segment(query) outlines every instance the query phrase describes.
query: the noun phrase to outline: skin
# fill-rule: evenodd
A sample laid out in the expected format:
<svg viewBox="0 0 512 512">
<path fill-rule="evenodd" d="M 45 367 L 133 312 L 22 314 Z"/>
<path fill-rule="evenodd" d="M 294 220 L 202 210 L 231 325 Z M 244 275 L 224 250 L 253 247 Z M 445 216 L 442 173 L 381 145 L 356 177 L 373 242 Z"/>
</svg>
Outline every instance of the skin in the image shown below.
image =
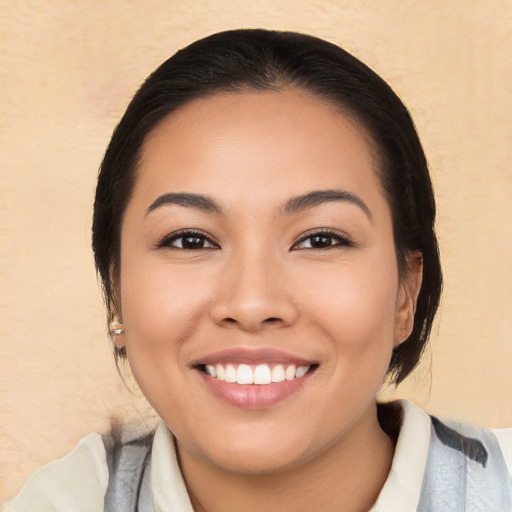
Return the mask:
<svg viewBox="0 0 512 512">
<path fill-rule="evenodd" d="M 146 397 L 176 437 L 180 463 L 195 511 L 252 510 L 321 510 L 368 511 L 388 476 L 394 446 L 377 421 L 375 396 L 387 370 L 393 347 L 403 341 L 411 331 L 416 299 L 421 280 L 421 256 L 409 255 L 409 274 L 398 275 L 390 209 L 376 173 L 377 165 L 368 135 L 356 121 L 319 98 L 290 88 L 279 91 L 221 94 L 193 101 L 164 120 L 146 138 L 133 192 L 122 223 L 120 280 L 117 284 L 125 333 L 118 341 L 125 344 L 132 372 Z M 299 390 L 273 406 L 256 409 L 236 407 L 213 394 L 192 364 L 214 351 L 232 348 L 276 348 L 319 365 Z M 345 190 L 361 201 L 331 200 L 290 213 L 282 212 L 288 200 L 318 190 Z M 203 194 L 216 201 L 224 213 L 208 211 L 189 205 L 161 204 L 148 211 L 157 198 L 172 192 Z M 183 239 L 168 236 L 184 229 L 200 230 L 209 238 L 202 249 L 182 249 Z M 312 248 L 311 230 L 328 229 L 327 248 Z"/>
</svg>

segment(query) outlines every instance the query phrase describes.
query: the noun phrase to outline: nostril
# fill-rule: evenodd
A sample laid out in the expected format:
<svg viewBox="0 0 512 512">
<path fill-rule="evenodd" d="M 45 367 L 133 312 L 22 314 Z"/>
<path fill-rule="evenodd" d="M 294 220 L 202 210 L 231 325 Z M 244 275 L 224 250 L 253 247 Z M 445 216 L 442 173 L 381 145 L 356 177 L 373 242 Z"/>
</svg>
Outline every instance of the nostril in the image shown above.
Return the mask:
<svg viewBox="0 0 512 512">
<path fill-rule="evenodd" d="M 235 318 L 229 317 L 225 317 L 222 322 L 226 325 L 231 325 L 233 326 L 238 325 L 242 326 L 246 325 L 246 327 L 248 326 L 248 322 L 241 322 L 239 321 Z M 265 324 L 268 325 L 280 324 L 283 320 L 277 317 L 271 317 L 264 319 L 259 325 Z"/>
</svg>

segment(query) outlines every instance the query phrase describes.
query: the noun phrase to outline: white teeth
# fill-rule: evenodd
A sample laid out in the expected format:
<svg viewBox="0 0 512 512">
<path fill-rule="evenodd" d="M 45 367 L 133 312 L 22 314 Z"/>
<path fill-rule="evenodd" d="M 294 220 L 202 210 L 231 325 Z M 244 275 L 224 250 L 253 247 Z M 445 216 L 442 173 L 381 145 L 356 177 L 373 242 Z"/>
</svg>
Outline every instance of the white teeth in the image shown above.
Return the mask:
<svg viewBox="0 0 512 512">
<path fill-rule="evenodd" d="M 281 382 L 285 380 L 285 373 L 284 369 L 282 365 L 278 365 L 273 368 L 271 373 L 272 381 L 273 382 Z"/>
<path fill-rule="evenodd" d="M 216 370 L 216 377 L 220 380 L 225 380 L 225 371 L 223 366 L 219 364 L 217 364 L 215 368 Z"/>
<path fill-rule="evenodd" d="M 225 381 L 233 383 L 237 381 L 237 375 L 235 367 L 232 365 L 227 365 L 225 372 Z"/>
<path fill-rule="evenodd" d="M 236 376 L 237 374 L 236 382 L 239 384 L 253 384 L 254 380 L 253 373 L 250 367 L 251 366 L 249 366 L 245 364 L 240 364 L 237 370 Z"/>
<path fill-rule="evenodd" d="M 295 376 L 298 378 L 302 377 L 303 376 L 308 372 L 309 368 L 309 366 L 302 366 L 298 368 L 297 369 Z"/>
<path fill-rule="evenodd" d="M 295 378 L 296 373 L 296 369 L 295 365 L 292 365 L 288 366 L 285 372 L 285 376 L 286 380 L 291 380 Z"/>
<path fill-rule="evenodd" d="M 210 376 L 219 380 L 231 383 L 236 383 L 242 385 L 265 385 L 273 382 L 276 383 L 303 377 L 309 370 L 311 366 L 304 366 L 288 365 L 285 370 L 284 365 L 278 364 L 271 370 L 268 364 L 259 364 L 254 369 L 250 365 L 244 364 L 237 365 L 231 364 L 224 366 L 221 363 L 216 365 L 205 365 L 205 372 Z"/>
<path fill-rule="evenodd" d="M 262 385 L 271 383 L 272 381 L 271 376 L 271 372 L 269 366 L 265 364 L 261 364 L 263 365 L 259 365 L 255 368 L 254 375 L 254 384 Z"/>
</svg>

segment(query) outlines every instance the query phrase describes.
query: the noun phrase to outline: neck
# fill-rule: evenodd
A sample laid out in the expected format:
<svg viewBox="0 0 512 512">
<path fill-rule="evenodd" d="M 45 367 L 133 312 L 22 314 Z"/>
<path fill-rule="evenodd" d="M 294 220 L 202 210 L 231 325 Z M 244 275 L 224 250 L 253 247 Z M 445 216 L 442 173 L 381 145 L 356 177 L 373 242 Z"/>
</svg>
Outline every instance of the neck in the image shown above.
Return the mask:
<svg viewBox="0 0 512 512">
<path fill-rule="evenodd" d="M 309 511 L 313 510 L 355 512 L 367 512 L 375 502 L 389 473 L 394 451 L 394 445 L 390 438 L 381 428 L 377 419 L 377 410 L 374 404 L 363 419 L 340 439 L 312 460 L 286 471 L 255 475 L 228 472 L 195 457 L 178 445 L 180 464 L 195 512 L 234 512 L 242 509 L 246 512 L 264 511 L 269 512 L 281 512 L 285 510 Z"/>
</svg>

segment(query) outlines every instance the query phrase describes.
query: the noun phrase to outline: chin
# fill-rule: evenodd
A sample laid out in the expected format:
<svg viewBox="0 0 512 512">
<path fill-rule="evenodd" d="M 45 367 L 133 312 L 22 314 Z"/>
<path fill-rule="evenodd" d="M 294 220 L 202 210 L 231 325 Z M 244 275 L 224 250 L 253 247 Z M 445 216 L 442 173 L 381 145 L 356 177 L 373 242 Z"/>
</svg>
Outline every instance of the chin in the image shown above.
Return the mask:
<svg viewBox="0 0 512 512">
<path fill-rule="evenodd" d="M 283 447 L 278 451 L 266 448 L 256 447 L 252 446 L 250 450 L 244 451 L 230 449 L 222 453 L 216 453 L 211 455 L 208 459 L 211 464 L 229 473 L 242 475 L 261 476 L 274 474 L 290 470 L 301 466 L 312 457 L 307 457 L 306 454 L 298 452 L 296 449 Z"/>
<path fill-rule="evenodd" d="M 178 435 L 178 449 L 180 453 L 185 450 L 195 458 L 207 461 L 213 466 L 233 474 L 246 475 L 261 475 L 272 474 L 293 469 L 302 465 L 322 451 L 321 446 L 312 446 L 311 440 L 319 441 L 306 432 L 293 432 L 282 425 L 276 426 L 265 425 L 258 428 L 253 425 L 252 427 L 233 430 L 225 429 L 222 436 L 203 435 L 200 442 L 195 439 L 182 438 Z"/>
</svg>

